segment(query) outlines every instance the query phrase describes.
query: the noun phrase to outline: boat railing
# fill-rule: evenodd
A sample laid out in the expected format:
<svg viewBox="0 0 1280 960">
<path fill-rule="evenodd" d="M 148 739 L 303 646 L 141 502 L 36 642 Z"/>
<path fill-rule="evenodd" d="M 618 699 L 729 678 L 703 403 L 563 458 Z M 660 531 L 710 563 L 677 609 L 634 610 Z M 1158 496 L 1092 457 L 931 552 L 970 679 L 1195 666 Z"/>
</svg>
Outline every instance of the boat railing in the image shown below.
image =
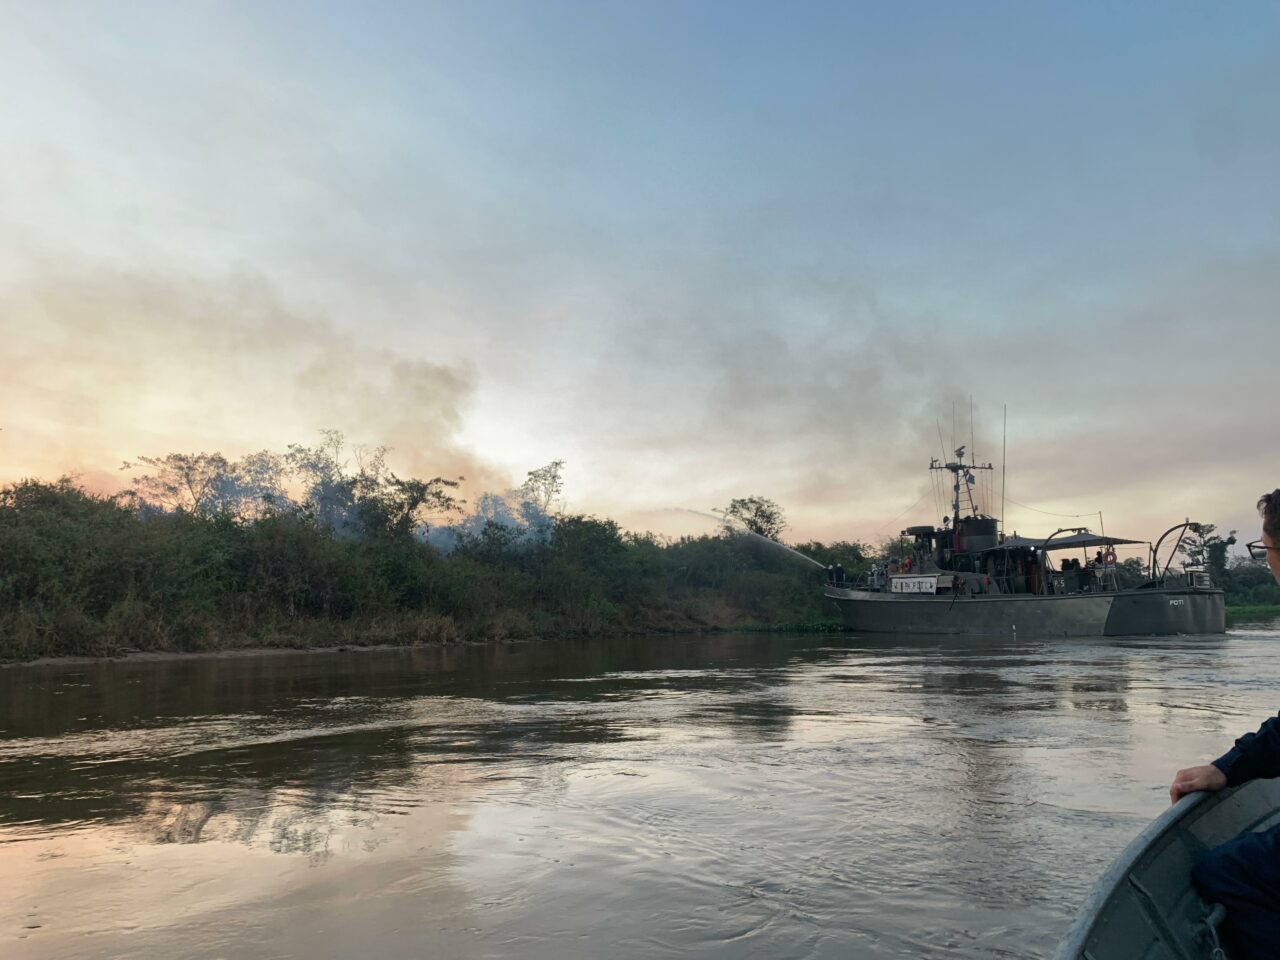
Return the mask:
<svg viewBox="0 0 1280 960">
<path fill-rule="evenodd" d="M 1211 573 L 1204 569 L 1186 569 L 1180 572 L 1168 571 L 1162 576 L 1155 579 L 1151 579 L 1129 589 L 1147 590 L 1156 589 L 1177 589 L 1210 590 L 1216 589 Z"/>
<path fill-rule="evenodd" d="M 1122 586 L 1120 580 L 1122 570 L 1118 564 L 1110 563 L 1096 564 L 1092 562 L 1078 569 L 1052 570 L 1045 580 L 1045 592 L 1054 595 L 1085 593 L 1112 593 L 1127 589 L 1133 589 L 1135 585 Z M 1177 584 L 1185 583 L 1199 587 L 1211 586 L 1209 582 L 1198 579 L 1193 581 L 1188 577 L 1175 573 L 1164 579 L 1172 580 Z"/>
<path fill-rule="evenodd" d="M 1176 584 L 1195 589 L 1211 589 L 1214 585 L 1210 570 L 1204 566 L 1183 565 L 1182 573 L 1176 573 L 1165 579 L 1173 579 Z"/>
<path fill-rule="evenodd" d="M 1090 575 L 1083 581 L 1061 571 L 1052 572 L 1044 580 L 1044 593 L 1060 596 L 1076 593 L 1112 593 L 1133 587 L 1123 587 L 1119 584 L 1117 569 L 1113 566 L 1090 568 Z M 1195 589 L 1212 589 L 1214 585 L 1210 573 L 1202 569 L 1187 569 L 1180 572 L 1170 570 L 1163 578 L 1143 584 L 1143 588 L 1189 587 Z M 869 574 L 850 579 L 828 579 L 825 584 L 833 588 L 883 592 L 888 584 L 883 577 L 878 581 Z M 1027 586 L 1025 577 L 993 575 L 990 580 L 995 589 L 989 592 L 1005 595 L 1031 591 L 1026 590 L 1018 591 L 1017 586 Z"/>
</svg>

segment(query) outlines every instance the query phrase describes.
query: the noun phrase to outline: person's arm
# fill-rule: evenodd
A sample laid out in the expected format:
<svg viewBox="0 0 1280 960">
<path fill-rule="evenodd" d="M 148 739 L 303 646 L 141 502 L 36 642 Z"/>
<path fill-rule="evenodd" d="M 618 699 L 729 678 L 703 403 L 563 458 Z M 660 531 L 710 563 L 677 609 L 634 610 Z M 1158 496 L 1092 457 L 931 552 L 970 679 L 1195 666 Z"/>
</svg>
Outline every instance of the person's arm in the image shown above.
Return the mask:
<svg viewBox="0 0 1280 960">
<path fill-rule="evenodd" d="M 1170 799 L 1174 804 L 1184 795 L 1199 791 L 1213 792 L 1229 786 L 1236 786 L 1250 780 L 1280 776 L 1280 716 L 1267 719 L 1255 733 L 1246 733 L 1237 740 L 1231 750 L 1210 764 L 1178 770 L 1170 789 Z"/>
<path fill-rule="evenodd" d="M 1227 786 L 1235 786 L 1253 779 L 1280 777 L 1280 715 L 1266 720 L 1256 732 L 1243 734 L 1226 754 L 1213 761 L 1213 765 L 1224 775 Z"/>
</svg>

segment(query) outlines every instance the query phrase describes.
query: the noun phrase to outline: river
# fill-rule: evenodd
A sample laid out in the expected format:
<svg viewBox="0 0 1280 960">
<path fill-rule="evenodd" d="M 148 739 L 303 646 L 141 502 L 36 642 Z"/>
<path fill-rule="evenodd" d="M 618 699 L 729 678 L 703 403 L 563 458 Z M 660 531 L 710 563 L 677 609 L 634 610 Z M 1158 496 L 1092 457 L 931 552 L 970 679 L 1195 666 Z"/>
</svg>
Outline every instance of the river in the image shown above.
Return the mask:
<svg viewBox="0 0 1280 960">
<path fill-rule="evenodd" d="M 1214 637 L 1011 642 L 758 634 L 57 664 L 0 668 L 0 956 L 15 958 L 631 958 L 1003 958 L 1048 956 L 1099 872 L 1165 804 L 1174 768 L 1213 757 L 1280 706 L 1279 629 L 1271 624 Z"/>
</svg>

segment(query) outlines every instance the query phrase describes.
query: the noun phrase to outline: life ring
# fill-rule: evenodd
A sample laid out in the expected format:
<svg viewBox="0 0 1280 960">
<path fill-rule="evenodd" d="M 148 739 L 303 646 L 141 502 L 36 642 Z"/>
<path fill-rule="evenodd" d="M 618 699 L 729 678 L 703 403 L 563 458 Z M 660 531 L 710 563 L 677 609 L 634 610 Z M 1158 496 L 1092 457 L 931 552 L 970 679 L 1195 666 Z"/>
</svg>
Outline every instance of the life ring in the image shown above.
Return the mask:
<svg viewBox="0 0 1280 960">
<path fill-rule="evenodd" d="M 1114 550 L 1110 548 L 1108 548 L 1103 557 L 1104 564 L 1109 566 L 1111 565 L 1115 565 L 1117 561 L 1117 556 Z"/>
<path fill-rule="evenodd" d="M 912 558 L 908 556 L 904 561 L 902 565 L 902 571 L 906 573 L 910 572 L 912 567 Z"/>
</svg>

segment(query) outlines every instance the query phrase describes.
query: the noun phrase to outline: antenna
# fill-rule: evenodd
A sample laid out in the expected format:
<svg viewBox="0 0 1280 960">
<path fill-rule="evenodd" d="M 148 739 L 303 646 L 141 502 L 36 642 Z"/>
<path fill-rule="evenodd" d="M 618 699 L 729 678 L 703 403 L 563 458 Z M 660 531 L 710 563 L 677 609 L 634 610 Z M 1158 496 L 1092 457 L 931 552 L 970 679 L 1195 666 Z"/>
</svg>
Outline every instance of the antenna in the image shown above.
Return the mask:
<svg viewBox="0 0 1280 960">
<path fill-rule="evenodd" d="M 970 412 L 971 440 L 969 448 L 970 460 L 975 463 L 977 462 L 976 451 L 976 444 L 974 440 L 974 414 L 973 397 L 971 393 L 969 398 Z"/>
<path fill-rule="evenodd" d="M 1001 499 L 1001 514 L 1000 519 L 1001 531 L 1004 532 L 1005 492 L 1005 484 L 1007 464 L 1007 402 L 1003 408 L 1002 447 L 1002 476 Z"/>
<path fill-rule="evenodd" d="M 974 438 L 975 434 L 974 419 L 974 407 L 972 393 L 969 398 L 970 404 L 970 418 L 971 434 L 970 453 L 971 459 L 976 460 L 976 444 Z"/>
</svg>

